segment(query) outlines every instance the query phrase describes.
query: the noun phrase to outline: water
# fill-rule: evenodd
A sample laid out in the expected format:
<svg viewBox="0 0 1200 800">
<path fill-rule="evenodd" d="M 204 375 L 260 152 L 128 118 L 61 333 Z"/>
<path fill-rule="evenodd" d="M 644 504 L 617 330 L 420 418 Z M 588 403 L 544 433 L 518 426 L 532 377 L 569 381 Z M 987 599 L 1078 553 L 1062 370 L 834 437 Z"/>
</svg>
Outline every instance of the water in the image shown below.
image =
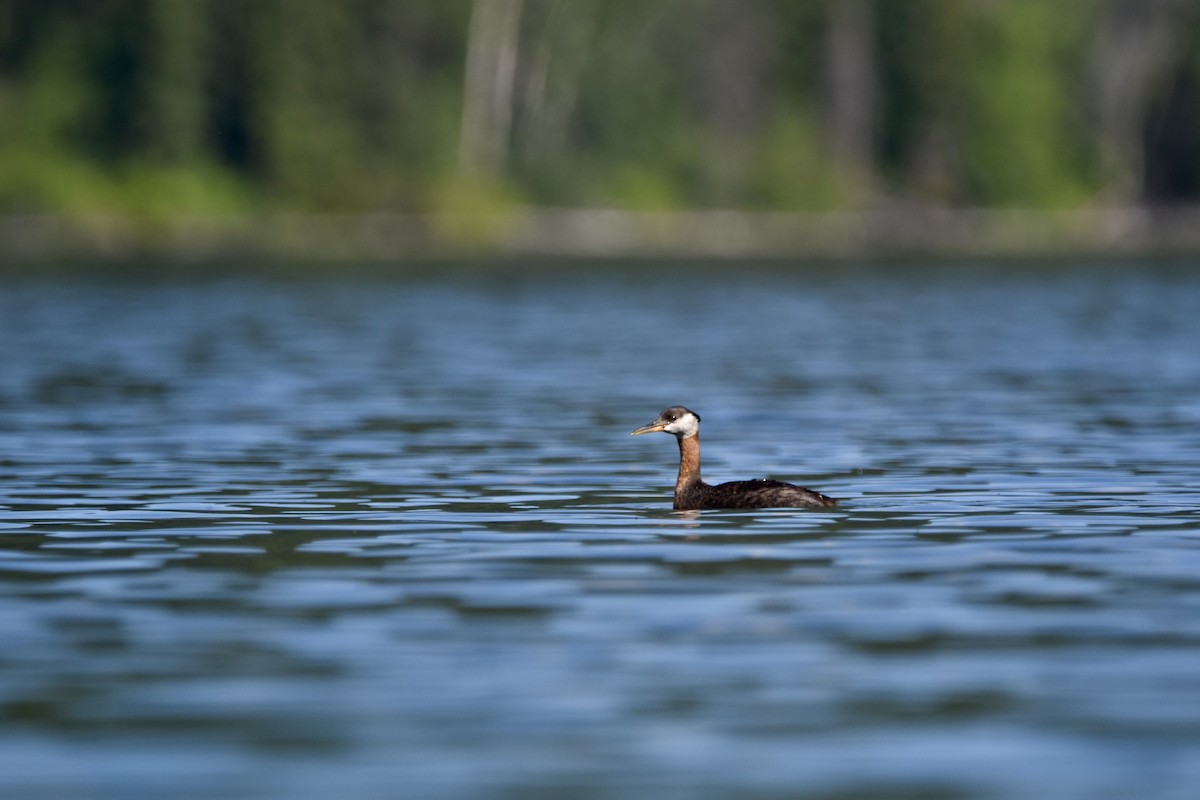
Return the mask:
<svg viewBox="0 0 1200 800">
<path fill-rule="evenodd" d="M 227 281 L 152 284 L 8 282 L 0 292 L 0 796 L 30 798 L 889 798 L 1192 798 L 1200 771 L 1200 271 L 1156 266 L 975 267 L 720 271 L 693 268 L 427 276 L 405 280 Z M 676 452 L 670 437 L 627 435 L 675 402 L 704 415 L 705 476 L 714 481 L 772 475 L 845 498 L 840 510 L 670 512 Z"/>
</svg>

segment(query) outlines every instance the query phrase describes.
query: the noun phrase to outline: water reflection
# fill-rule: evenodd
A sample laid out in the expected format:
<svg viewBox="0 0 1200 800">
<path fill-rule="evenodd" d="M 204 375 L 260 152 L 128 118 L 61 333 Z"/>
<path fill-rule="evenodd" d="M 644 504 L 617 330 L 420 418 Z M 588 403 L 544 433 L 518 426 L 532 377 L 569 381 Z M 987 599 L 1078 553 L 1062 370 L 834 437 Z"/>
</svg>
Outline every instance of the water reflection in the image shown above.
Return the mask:
<svg viewBox="0 0 1200 800">
<path fill-rule="evenodd" d="M 16 797 L 394 796 L 398 784 L 426 797 L 589 796 L 1185 797 L 1200 778 L 1200 565 L 1198 504 L 1200 277 L 1166 270 L 910 270 L 831 273 L 745 272 L 736 282 L 701 274 L 685 286 L 639 274 L 637 294 L 620 275 L 539 276 L 538 280 L 7 286 L 0 298 L 0 626 L 0 788 Z M 766 474 L 817 486 L 847 500 L 841 509 L 671 512 L 674 453 L 637 447 L 626 431 L 675 401 L 705 415 L 705 474 L 715 480 Z"/>
</svg>

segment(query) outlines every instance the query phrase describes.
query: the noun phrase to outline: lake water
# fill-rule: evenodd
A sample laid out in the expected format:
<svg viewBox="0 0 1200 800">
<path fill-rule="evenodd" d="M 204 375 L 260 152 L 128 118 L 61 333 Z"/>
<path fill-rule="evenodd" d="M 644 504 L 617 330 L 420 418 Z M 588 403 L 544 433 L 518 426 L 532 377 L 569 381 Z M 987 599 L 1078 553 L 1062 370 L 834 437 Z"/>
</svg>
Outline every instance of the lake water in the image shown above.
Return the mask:
<svg viewBox="0 0 1200 800">
<path fill-rule="evenodd" d="M 1200 785 L 1200 268 L 1108 265 L 708 269 L 689 265 L 431 274 L 405 279 L 0 283 L 0 796 L 16 798 L 566 798 L 1191 799 Z M 677 402 L 704 415 L 704 473 L 711 482 L 772 475 L 845 499 L 839 510 L 670 511 L 677 452 L 671 437 L 628 434 Z"/>
</svg>

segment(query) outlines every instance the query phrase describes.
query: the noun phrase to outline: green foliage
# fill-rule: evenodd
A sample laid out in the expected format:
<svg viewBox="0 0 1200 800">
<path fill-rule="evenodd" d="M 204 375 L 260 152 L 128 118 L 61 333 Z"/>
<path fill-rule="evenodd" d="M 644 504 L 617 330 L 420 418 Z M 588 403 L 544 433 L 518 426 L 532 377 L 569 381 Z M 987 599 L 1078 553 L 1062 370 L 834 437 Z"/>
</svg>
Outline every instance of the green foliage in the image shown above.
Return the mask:
<svg viewBox="0 0 1200 800">
<path fill-rule="evenodd" d="M 825 145 L 815 121 L 802 110 L 780 110 L 767 129 L 756 152 L 753 165 L 750 197 L 755 207 L 804 211 L 825 211 L 844 207 L 848 204 L 847 189 L 840 181 L 832 162 L 825 154 Z"/>
<path fill-rule="evenodd" d="M 828 211 L 903 198 L 936 204 L 1048 208 L 1084 205 L 1105 191 L 1087 87 L 1107 0 L 964 2 L 960 0 L 656 0 L 508 0 L 520 23 L 509 30 L 481 30 L 471 24 L 479 3 L 505 0 L 106 0 L 10 0 L 0 10 L 0 212 L 120 213 L 155 224 L 176 217 L 279 210 L 309 212 L 423 211 L 460 219 L 469 214 L 493 220 L 520 204 L 656 209 L 701 207 Z M 846 156 L 830 123 L 846 98 L 832 95 L 831 64 L 844 55 L 868 65 L 856 94 L 871 105 L 856 112 L 870 146 Z M 494 112 L 484 139 L 500 156 L 476 175 L 461 150 L 469 52 L 491 59 L 474 89 L 481 106 Z M 1163 73 L 1178 85 L 1200 84 L 1200 59 L 1188 56 L 1189 38 L 1181 47 L 1180 73 Z M 857 3 L 860 37 L 837 38 L 841 2 Z M 1172 131 L 1171 141 L 1200 140 L 1200 131 Z"/>
<path fill-rule="evenodd" d="M 1079 75 L 1070 68 L 1072 53 L 1082 50 L 1084 25 L 1094 4 L 1088 0 L 1050 4 L 1034 0 L 1014 0 L 1001 8 L 984 8 L 975 23 L 972 71 L 968 74 L 969 94 L 975 101 L 968 105 L 966 140 L 969 155 L 968 180 L 973 197 L 982 205 L 1042 207 L 1059 207 L 1080 202 L 1096 187 L 1086 186 L 1081 110 L 1073 101 L 1080 91 Z"/>
</svg>

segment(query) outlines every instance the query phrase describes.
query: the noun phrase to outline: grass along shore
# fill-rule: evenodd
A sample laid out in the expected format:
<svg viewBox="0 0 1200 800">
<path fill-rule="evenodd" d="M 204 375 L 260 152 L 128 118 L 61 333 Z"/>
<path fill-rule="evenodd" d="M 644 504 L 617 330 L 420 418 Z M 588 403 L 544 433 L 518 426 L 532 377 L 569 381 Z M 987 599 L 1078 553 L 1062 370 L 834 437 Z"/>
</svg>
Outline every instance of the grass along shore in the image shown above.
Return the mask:
<svg viewBox="0 0 1200 800">
<path fill-rule="evenodd" d="M 322 214 L 280 213 L 174 217 L 152 221 L 102 214 L 85 216 L 15 215 L 0 217 L 0 263 L 11 267 L 37 262 L 158 261 L 182 264 L 251 259 L 311 262 L 433 261 L 451 259 L 643 259 L 647 258 L 813 260 L 938 258 L 1186 257 L 1200 254 L 1200 206 L 1157 210 L 1140 207 L 1095 208 L 1059 211 L 952 209 L 907 206 L 870 211 L 805 213 L 722 210 L 642 212 L 603 209 L 531 208 L 476 214 Z"/>
</svg>

